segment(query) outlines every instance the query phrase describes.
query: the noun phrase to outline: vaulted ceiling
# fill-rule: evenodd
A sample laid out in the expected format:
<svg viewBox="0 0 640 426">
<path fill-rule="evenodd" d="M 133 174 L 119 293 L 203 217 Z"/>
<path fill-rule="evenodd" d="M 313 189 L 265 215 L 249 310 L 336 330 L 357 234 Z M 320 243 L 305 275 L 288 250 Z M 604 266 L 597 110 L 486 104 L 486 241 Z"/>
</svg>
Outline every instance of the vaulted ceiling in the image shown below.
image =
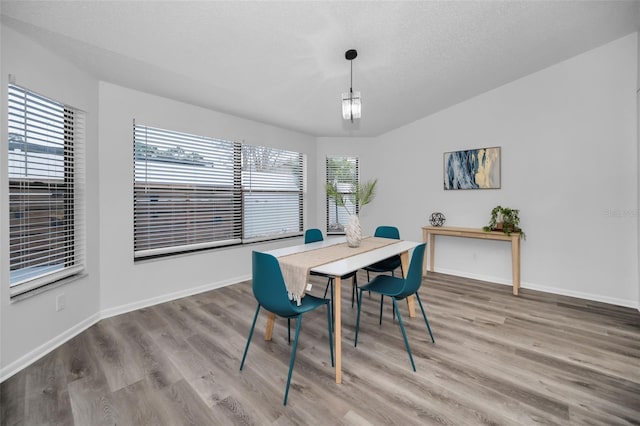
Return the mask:
<svg viewBox="0 0 640 426">
<path fill-rule="evenodd" d="M 2 24 L 18 30 L 105 81 L 317 136 L 376 136 L 640 29 L 640 1 L 377 1 L 119 1 L 1 1 Z M 353 88 L 362 92 L 362 119 L 352 123 L 341 118 L 340 96 L 349 89 L 349 64 L 343 53 L 353 47 L 360 53 L 353 63 Z"/>
</svg>

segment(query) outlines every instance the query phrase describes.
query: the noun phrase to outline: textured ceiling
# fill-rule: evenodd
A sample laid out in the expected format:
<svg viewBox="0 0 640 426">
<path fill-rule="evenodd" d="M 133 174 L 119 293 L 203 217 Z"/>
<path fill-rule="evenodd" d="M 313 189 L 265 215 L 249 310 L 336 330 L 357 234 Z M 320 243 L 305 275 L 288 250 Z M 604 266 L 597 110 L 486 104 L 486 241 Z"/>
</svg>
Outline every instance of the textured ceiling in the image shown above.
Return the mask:
<svg viewBox="0 0 640 426">
<path fill-rule="evenodd" d="M 376 136 L 640 29 L 640 2 L 634 1 L 529 1 L 446 2 L 370 1 L 347 2 L 271 1 L 167 1 L 101 1 L 1 1 L 2 23 L 30 36 L 105 81 L 317 136 Z M 340 95 L 349 88 L 349 64 L 343 53 L 352 47 L 360 52 L 353 64 L 353 89 L 362 92 L 363 118 L 352 124 L 341 119 Z"/>
</svg>

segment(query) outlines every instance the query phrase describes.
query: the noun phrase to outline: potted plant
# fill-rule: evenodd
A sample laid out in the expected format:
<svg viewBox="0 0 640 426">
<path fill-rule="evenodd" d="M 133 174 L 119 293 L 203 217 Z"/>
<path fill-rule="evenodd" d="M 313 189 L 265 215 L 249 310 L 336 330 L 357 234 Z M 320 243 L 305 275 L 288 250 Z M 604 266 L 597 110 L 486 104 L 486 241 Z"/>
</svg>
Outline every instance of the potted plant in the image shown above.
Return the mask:
<svg viewBox="0 0 640 426">
<path fill-rule="evenodd" d="M 489 224 L 483 227 L 484 232 L 497 231 L 501 231 L 510 236 L 512 232 L 516 232 L 520 234 L 523 239 L 527 239 L 525 233 L 519 226 L 520 221 L 518 209 L 514 209 L 498 205 L 492 209 Z"/>
<path fill-rule="evenodd" d="M 352 184 L 352 191 L 346 194 L 339 191 L 337 183 L 327 183 L 326 188 L 327 196 L 335 201 L 336 206 L 343 207 L 350 215 L 346 231 L 347 240 L 349 247 L 359 247 L 362 236 L 361 229 L 357 209 L 361 209 L 363 206 L 372 202 L 375 197 L 375 193 L 377 182 L 377 178 L 360 184 Z M 346 199 L 350 199 L 355 209 L 352 213 L 346 208 Z"/>
</svg>

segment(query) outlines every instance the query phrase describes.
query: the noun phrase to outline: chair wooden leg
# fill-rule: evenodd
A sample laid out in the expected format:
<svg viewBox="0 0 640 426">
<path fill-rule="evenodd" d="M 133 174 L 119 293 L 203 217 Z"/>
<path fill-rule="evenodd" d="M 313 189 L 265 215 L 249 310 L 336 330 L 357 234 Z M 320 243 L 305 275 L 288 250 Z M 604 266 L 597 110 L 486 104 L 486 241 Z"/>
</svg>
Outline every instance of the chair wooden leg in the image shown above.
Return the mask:
<svg viewBox="0 0 640 426">
<path fill-rule="evenodd" d="M 429 333 L 433 344 L 435 341 L 428 320 L 419 295 L 416 291 L 415 295 L 418 301 L 420 307 Z"/>
<path fill-rule="evenodd" d="M 357 346 L 358 335 L 359 331 L 360 316 L 362 304 L 362 295 L 363 291 L 361 287 L 359 291 L 359 296 L 357 308 L 357 317 L 355 333 L 354 346 Z"/>
<path fill-rule="evenodd" d="M 326 302 L 327 304 L 328 329 L 329 342 L 331 359 L 331 364 L 333 368 L 334 366 L 334 362 L 333 341 L 333 335 L 332 331 L 333 327 L 332 316 L 332 310 L 329 302 Z"/>
<path fill-rule="evenodd" d="M 261 306 L 258 304 L 253 320 L 250 330 L 245 348 L 242 359 L 240 367 L 240 371 L 242 371 L 245 360 L 251 340 L 256 322 L 260 309 Z"/>
<path fill-rule="evenodd" d="M 404 326 L 402 320 L 401 315 L 398 308 L 396 300 L 394 297 L 391 297 L 393 302 L 395 312 L 399 321 L 400 326 L 403 336 L 405 344 L 411 363 L 413 371 L 415 372 L 416 370 L 410 347 Z"/>
<path fill-rule="evenodd" d="M 297 346 L 299 334 L 301 326 L 302 319 L 302 315 L 299 315 L 296 320 L 296 328 L 293 347 L 292 350 L 291 357 L 289 365 L 289 369 L 286 387 L 283 403 L 286 406 L 288 394 L 292 373 L 293 368 L 295 360 Z"/>
</svg>

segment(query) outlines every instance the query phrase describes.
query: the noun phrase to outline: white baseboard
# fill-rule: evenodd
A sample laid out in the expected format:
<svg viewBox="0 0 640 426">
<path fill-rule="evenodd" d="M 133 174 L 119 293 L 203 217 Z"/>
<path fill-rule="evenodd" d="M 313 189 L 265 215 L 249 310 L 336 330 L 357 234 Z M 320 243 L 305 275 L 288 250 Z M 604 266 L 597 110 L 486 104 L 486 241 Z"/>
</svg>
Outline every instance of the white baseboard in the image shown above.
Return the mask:
<svg viewBox="0 0 640 426">
<path fill-rule="evenodd" d="M 89 328 L 100 320 L 100 314 L 96 313 L 87 318 L 31 351 L 21 357 L 0 370 L 0 383 L 12 376 L 24 368 L 38 360 L 77 335 Z"/>
<path fill-rule="evenodd" d="M 625 307 L 634 308 L 640 310 L 640 306 L 637 301 L 633 301 L 621 299 L 613 298 L 605 296 L 588 293 L 573 291 L 529 283 L 525 284 L 524 288 L 560 295 L 567 296 L 599 302 Z"/>
<path fill-rule="evenodd" d="M 251 276 L 247 275 L 222 281 L 218 281 L 200 286 L 162 295 L 147 299 L 111 308 L 105 309 L 101 311 L 101 319 L 107 318 L 147 307 L 174 300 L 193 295 L 245 281 L 250 280 Z"/>
<path fill-rule="evenodd" d="M 634 308 L 640 310 L 640 304 L 636 301 L 620 299 L 594 294 L 569 290 L 560 288 L 547 286 L 528 282 L 521 282 L 521 288 L 531 289 L 548 293 L 606 303 L 625 307 Z M 458 276 L 488 282 L 512 286 L 512 281 L 499 277 L 490 276 L 436 267 L 435 271 L 439 273 Z"/>
<path fill-rule="evenodd" d="M 252 279 L 250 275 L 247 275 L 227 280 L 211 283 L 201 286 L 159 296 L 103 310 L 94 314 L 70 328 L 6 366 L 0 369 L 0 384 L 4 381 L 31 364 L 57 348 L 69 340 L 87 329 L 101 320 L 107 318 L 139 309 L 177 299 L 219 288 Z"/>
</svg>

